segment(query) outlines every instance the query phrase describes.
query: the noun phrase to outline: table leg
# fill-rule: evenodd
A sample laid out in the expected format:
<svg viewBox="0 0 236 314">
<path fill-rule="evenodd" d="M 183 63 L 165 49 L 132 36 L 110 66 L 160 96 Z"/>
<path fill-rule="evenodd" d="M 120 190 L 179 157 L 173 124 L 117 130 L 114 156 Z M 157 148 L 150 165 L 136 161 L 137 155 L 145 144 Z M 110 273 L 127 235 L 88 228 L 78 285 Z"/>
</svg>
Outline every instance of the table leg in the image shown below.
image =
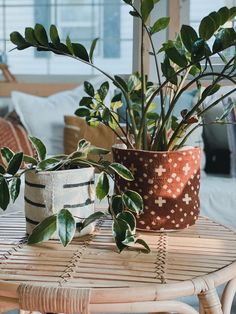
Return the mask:
<svg viewBox="0 0 236 314">
<path fill-rule="evenodd" d="M 223 313 L 226 314 L 230 314 L 233 301 L 235 293 L 236 293 L 236 278 L 235 278 L 230 281 L 229 281 L 225 287 L 222 297 L 222 305 Z"/>
<path fill-rule="evenodd" d="M 222 307 L 219 297 L 215 288 L 208 290 L 199 294 L 198 296 L 202 307 L 202 311 L 204 310 L 203 314 L 223 314 Z"/>
</svg>

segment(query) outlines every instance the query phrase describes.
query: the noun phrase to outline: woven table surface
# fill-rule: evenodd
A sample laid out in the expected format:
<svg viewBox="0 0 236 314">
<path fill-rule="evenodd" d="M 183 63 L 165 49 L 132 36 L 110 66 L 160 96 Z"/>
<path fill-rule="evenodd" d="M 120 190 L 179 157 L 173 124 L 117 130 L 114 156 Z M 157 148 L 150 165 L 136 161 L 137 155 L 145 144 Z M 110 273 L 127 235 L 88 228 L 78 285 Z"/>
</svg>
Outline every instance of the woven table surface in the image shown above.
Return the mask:
<svg viewBox="0 0 236 314">
<path fill-rule="evenodd" d="M 118 255 L 111 233 L 111 220 L 100 221 L 97 225 L 95 232 L 91 235 L 81 238 L 74 239 L 68 247 L 64 248 L 56 239 L 40 244 L 30 246 L 26 244 L 25 221 L 23 214 L 18 212 L 2 215 L 0 222 L 0 280 L 10 282 L 51 283 L 55 285 L 74 287 L 91 287 L 95 288 L 118 287 L 134 287 L 155 284 L 180 282 L 213 273 L 230 265 L 236 260 L 236 233 L 233 231 L 206 218 L 200 218 L 194 226 L 181 231 L 165 233 L 141 233 L 142 238 L 150 245 L 151 254 L 144 254 L 136 250 L 125 251 Z"/>
</svg>

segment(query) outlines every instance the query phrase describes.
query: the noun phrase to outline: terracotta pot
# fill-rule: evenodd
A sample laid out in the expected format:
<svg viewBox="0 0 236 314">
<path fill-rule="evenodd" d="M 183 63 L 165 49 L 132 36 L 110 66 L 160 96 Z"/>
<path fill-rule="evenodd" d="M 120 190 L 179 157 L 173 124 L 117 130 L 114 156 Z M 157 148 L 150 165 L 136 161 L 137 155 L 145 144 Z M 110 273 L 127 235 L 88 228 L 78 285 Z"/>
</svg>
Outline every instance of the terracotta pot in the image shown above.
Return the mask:
<svg viewBox="0 0 236 314">
<path fill-rule="evenodd" d="M 25 190 L 24 194 L 25 204 L 26 230 L 28 234 L 31 234 L 36 225 L 41 222 L 46 218 L 58 212 L 63 208 L 67 208 L 74 216 L 82 218 L 85 218 L 94 212 L 95 189 L 94 186 L 94 167 L 77 169 L 35 173 L 35 171 L 26 172 L 25 177 Z M 81 233 L 76 232 L 75 236 L 81 236 L 92 232 L 94 228 L 94 224 L 92 224 L 82 230 Z M 56 239 L 58 238 L 56 232 L 51 238 Z M 76 221 L 80 221 L 77 217 Z"/>
<path fill-rule="evenodd" d="M 158 231 L 182 229 L 194 224 L 199 215 L 199 206 L 200 168 L 200 158 L 201 152 L 200 148 L 191 148 L 179 151 L 161 152 L 123 149 L 120 145 L 113 148 L 114 160 L 127 166 L 133 173 L 135 177 L 135 181 L 129 182 L 117 177 L 117 183 L 121 190 L 131 189 L 136 191 L 143 197 L 144 203 L 144 211 L 137 218 L 137 229 L 148 231 Z"/>
</svg>

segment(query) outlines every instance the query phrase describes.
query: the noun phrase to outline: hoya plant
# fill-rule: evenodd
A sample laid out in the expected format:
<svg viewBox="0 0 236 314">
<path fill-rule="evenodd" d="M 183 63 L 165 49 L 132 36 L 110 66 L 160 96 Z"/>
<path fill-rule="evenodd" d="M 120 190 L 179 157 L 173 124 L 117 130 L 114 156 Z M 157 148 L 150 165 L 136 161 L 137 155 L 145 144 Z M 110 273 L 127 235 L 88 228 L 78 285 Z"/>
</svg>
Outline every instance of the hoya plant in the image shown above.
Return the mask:
<svg viewBox="0 0 236 314">
<path fill-rule="evenodd" d="M 98 180 L 96 186 L 96 196 L 100 201 L 108 196 L 108 212 L 103 212 L 99 211 L 92 214 L 88 217 L 77 223 L 75 218 L 68 209 L 62 208 L 58 213 L 48 217 L 43 221 L 37 225 L 28 239 L 29 244 L 37 243 L 48 240 L 56 231 L 61 242 L 65 247 L 70 243 L 76 231 L 80 231 L 97 220 L 109 216 L 113 219 L 112 228 L 113 234 L 117 247 L 120 252 L 131 245 L 140 248 L 146 252 L 150 251 L 148 245 L 140 238 L 136 237 L 136 220 L 134 214 L 139 214 L 143 209 L 143 201 L 141 197 L 137 192 L 130 190 L 121 193 L 116 187 L 114 194 L 109 195 L 110 187 L 110 177 L 114 182 L 115 174 L 128 181 L 132 181 L 134 178 L 131 172 L 124 166 L 118 163 L 104 161 L 103 156 L 109 153 L 109 150 L 104 149 L 93 146 L 86 140 L 81 140 L 78 144 L 77 150 L 68 155 L 60 155 L 48 157 L 46 148 L 42 141 L 34 137 L 29 137 L 36 152 L 36 157 L 27 156 L 20 152 L 15 153 L 7 147 L 0 148 L 3 164 L 0 164 L 0 208 L 6 210 L 11 200 L 15 202 L 19 194 L 22 177 L 25 172 L 30 171 L 40 172 L 51 171 L 60 171 L 92 166 L 99 170 Z M 93 154 L 101 156 L 98 161 L 88 158 Z M 22 163 L 24 166 L 22 170 Z"/>
<path fill-rule="evenodd" d="M 223 81 L 235 85 L 235 56 L 228 56 L 223 52 L 230 47 L 235 47 L 236 39 L 236 33 L 233 27 L 228 27 L 229 22 L 236 16 L 236 7 L 229 8 L 223 7 L 217 11 L 212 12 L 201 20 L 198 31 L 188 25 L 182 25 L 179 33 L 174 40 L 163 42 L 161 48 L 157 51 L 154 44 L 154 35 L 167 28 L 170 21 L 169 17 L 162 17 L 150 24 L 150 16 L 160 0 L 140 0 L 138 8 L 132 0 L 123 0 L 130 8 L 131 18 L 138 19 L 141 25 L 140 62 L 140 73 L 134 73 L 126 80 L 117 75 L 113 76 L 107 73 L 94 64 L 93 56 L 98 38 L 94 39 L 88 51 L 81 43 L 72 42 L 68 35 L 65 44 L 61 40 L 55 25 L 51 25 L 49 34 L 42 25 L 36 24 L 34 28 L 30 27 L 25 28 L 25 33 L 13 32 L 10 36 L 12 42 L 17 50 L 22 50 L 33 47 L 40 51 L 48 51 L 75 59 L 92 67 L 101 73 L 115 85 L 119 91 L 112 100 L 109 108 L 105 106 L 104 100 L 109 89 L 109 84 L 106 80 L 96 92 L 90 83 L 84 82 L 84 88 L 88 95 L 81 100 L 76 115 L 84 117 L 89 124 L 94 125 L 102 123 L 112 129 L 113 131 L 128 148 L 156 151 L 177 150 L 181 148 L 190 134 L 201 124 L 205 113 L 220 102 L 224 98 L 229 96 L 236 88 L 222 96 L 208 106 L 203 105 L 207 97 L 217 92 L 220 88 Z M 207 80 L 208 84 L 204 91 L 198 93 L 198 99 L 192 109 L 181 110 L 175 117 L 174 112 L 177 102 L 185 91 L 190 88 L 197 88 L 200 92 L 203 80 Z M 154 60 L 156 76 L 155 81 L 149 81 L 144 69 L 144 38 L 145 34 L 149 41 L 150 54 Z M 220 71 L 214 68 L 211 61 L 213 56 L 218 56 L 221 60 L 223 65 Z M 212 123 L 222 123 L 222 119 L 218 119 Z M 226 112 L 231 111 L 226 107 Z"/>
</svg>

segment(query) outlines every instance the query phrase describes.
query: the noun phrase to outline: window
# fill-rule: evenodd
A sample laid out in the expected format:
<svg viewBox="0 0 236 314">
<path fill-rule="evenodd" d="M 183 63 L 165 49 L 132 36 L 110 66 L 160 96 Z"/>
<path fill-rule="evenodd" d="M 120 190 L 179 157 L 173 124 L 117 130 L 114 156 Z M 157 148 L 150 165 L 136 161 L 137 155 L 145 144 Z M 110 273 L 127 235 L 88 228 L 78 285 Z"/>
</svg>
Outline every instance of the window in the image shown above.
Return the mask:
<svg viewBox="0 0 236 314">
<path fill-rule="evenodd" d="M 23 33 L 25 26 L 34 26 L 35 23 L 41 23 L 48 29 L 50 24 L 57 25 L 60 35 L 64 41 L 68 34 L 73 41 L 80 42 L 89 48 L 91 42 L 95 37 L 99 37 L 99 41 L 95 53 L 95 64 L 112 73 L 128 73 L 132 72 L 133 20 L 129 13 L 130 8 L 121 0 L 18 0 L 0 0 L 0 51 L 6 54 L 7 58 L 7 62 L 11 70 L 15 74 L 60 74 L 93 74 L 93 69 L 74 60 L 48 53 L 37 52 L 33 49 L 29 49 L 21 52 L 17 51 L 8 52 L 13 46 L 9 40 L 9 34 L 13 31 L 17 30 Z"/>
</svg>

